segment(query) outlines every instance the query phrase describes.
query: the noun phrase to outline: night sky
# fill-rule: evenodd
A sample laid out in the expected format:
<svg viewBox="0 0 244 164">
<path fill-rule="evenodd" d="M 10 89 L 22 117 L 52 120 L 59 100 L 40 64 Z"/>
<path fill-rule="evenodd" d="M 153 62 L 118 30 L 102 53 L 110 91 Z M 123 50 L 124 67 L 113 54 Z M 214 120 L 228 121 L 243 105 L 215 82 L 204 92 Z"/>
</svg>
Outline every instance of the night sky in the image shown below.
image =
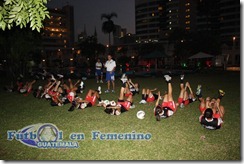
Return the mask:
<svg viewBox="0 0 244 164">
<path fill-rule="evenodd" d="M 94 34 L 95 26 L 97 31 L 98 37 L 98 42 L 104 44 L 108 44 L 108 35 L 106 35 L 102 32 L 101 28 L 102 24 L 106 19 L 101 20 L 101 14 L 105 13 L 109 13 L 113 12 L 117 13 L 118 17 L 113 17 L 114 24 L 120 25 L 122 28 L 126 28 L 127 29 L 127 33 L 131 33 L 134 34 L 135 32 L 135 13 L 134 0 L 52 0 L 48 2 L 48 6 L 51 7 L 55 8 L 56 7 L 60 8 L 68 3 L 73 6 L 74 6 L 74 13 L 75 35 L 75 39 L 77 42 L 78 34 L 84 30 L 84 26 L 86 27 L 86 31 L 88 36 L 90 36 Z"/>
</svg>

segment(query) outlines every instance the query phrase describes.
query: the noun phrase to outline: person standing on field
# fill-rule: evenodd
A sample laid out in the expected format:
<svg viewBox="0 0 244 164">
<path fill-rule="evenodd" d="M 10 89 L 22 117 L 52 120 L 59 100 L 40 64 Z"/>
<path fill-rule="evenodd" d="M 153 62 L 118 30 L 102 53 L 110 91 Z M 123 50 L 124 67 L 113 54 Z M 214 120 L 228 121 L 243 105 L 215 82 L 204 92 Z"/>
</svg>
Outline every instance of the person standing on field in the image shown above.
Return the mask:
<svg viewBox="0 0 244 164">
<path fill-rule="evenodd" d="M 103 73 L 102 69 L 103 65 L 98 57 L 96 64 L 95 65 L 96 72 L 95 73 L 97 81 L 97 83 L 100 83 L 98 82 L 103 83 Z"/>
<path fill-rule="evenodd" d="M 115 76 L 116 62 L 113 60 L 111 55 L 108 55 L 108 59 L 105 64 L 104 66 L 106 69 L 106 75 L 107 87 L 107 91 L 106 89 L 105 93 L 109 93 L 110 91 L 111 84 L 112 82 L 112 90 L 111 92 L 115 92 L 115 86 L 114 79 L 115 81 Z"/>
</svg>

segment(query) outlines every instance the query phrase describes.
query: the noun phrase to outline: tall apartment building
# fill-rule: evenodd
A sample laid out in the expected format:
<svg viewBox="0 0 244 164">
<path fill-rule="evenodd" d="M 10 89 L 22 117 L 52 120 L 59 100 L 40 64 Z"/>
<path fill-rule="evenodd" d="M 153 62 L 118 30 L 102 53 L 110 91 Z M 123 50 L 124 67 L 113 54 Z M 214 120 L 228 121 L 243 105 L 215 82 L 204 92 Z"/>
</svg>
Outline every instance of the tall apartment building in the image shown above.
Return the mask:
<svg viewBox="0 0 244 164">
<path fill-rule="evenodd" d="M 240 1 L 226 0 L 220 0 L 220 33 L 222 34 L 220 34 L 222 42 L 227 44 L 229 45 L 236 44 L 234 45 L 240 47 L 240 9 L 241 11 Z"/>
<path fill-rule="evenodd" d="M 187 31 L 195 31 L 196 29 L 196 0 L 168 0 L 166 8 L 167 8 L 167 30 L 171 31 L 177 28 L 185 29 Z"/>
<path fill-rule="evenodd" d="M 159 42 L 161 33 L 165 30 L 167 18 L 166 17 L 166 0 L 135 0 L 135 9 L 136 29 L 137 41 L 138 43 Z"/>
<path fill-rule="evenodd" d="M 183 29 L 187 31 L 193 32 L 206 31 L 211 31 L 221 36 L 222 43 L 228 44 L 233 41 L 233 36 L 236 40 L 235 41 L 238 46 L 240 39 L 240 2 L 231 0 L 165 0 L 135 0 L 136 24 L 136 34 L 139 41 L 147 42 L 150 41 L 158 41 L 167 40 L 169 32 L 177 28 Z"/>
<path fill-rule="evenodd" d="M 42 50 L 42 54 L 45 58 L 54 59 L 60 58 L 58 59 L 68 58 L 71 52 L 74 45 L 74 13 L 73 6 L 66 5 L 61 9 L 56 8 L 54 9 L 49 9 L 50 15 L 50 19 L 47 18 L 44 22 L 44 27 L 42 35 L 43 45 Z"/>
<path fill-rule="evenodd" d="M 205 0 L 198 0 L 197 3 L 197 31 L 211 31 L 216 34 L 220 34 L 220 22 L 219 24 L 220 16 L 220 8 L 219 3 L 220 5 L 220 0 L 211 0 L 213 1 Z"/>
</svg>

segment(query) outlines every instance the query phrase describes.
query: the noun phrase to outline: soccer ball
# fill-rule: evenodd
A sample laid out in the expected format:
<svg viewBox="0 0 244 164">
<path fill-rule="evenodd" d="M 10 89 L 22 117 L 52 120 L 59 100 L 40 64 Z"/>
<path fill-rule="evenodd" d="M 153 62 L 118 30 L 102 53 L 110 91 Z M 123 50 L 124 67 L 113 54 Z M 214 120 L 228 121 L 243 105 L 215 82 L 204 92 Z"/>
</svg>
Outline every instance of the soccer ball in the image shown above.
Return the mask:
<svg viewBox="0 0 244 164">
<path fill-rule="evenodd" d="M 110 104 L 110 101 L 108 100 L 104 100 L 103 102 L 106 106 Z"/>
<path fill-rule="evenodd" d="M 137 112 L 137 118 L 140 119 L 144 119 L 145 115 L 145 112 L 141 110 Z"/>
<path fill-rule="evenodd" d="M 122 113 L 120 111 L 116 110 L 115 113 L 115 115 L 120 115 Z"/>
<path fill-rule="evenodd" d="M 116 106 L 116 102 L 114 101 L 110 101 L 110 105 L 112 106 Z"/>
<path fill-rule="evenodd" d="M 82 108 L 80 109 L 85 109 L 87 107 L 87 103 L 82 103 L 80 107 Z"/>
<path fill-rule="evenodd" d="M 54 129 L 52 128 L 54 127 L 45 127 L 40 131 L 40 135 L 39 133 L 41 141 L 48 141 L 46 142 L 55 141 L 57 136 L 57 135 Z"/>
</svg>

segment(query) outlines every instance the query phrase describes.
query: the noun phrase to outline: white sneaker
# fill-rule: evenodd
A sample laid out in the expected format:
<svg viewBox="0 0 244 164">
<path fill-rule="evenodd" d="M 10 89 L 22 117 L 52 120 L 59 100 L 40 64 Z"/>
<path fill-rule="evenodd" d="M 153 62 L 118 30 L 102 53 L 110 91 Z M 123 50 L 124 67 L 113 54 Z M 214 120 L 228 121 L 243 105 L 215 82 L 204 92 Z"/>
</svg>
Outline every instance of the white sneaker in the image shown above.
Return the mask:
<svg viewBox="0 0 244 164">
<path fill-rule="evenodd" d="M 102 93 L 101 88 L 101 86 L 98 87 L 99 94 L 101 94 Z"/>
<path fill-rule="evenodd" d="M 196 93 L 196 95 L 200 95 L 201 91 L 201 85 L 198 85 Z"/>
<path fill-rule="evenodd" d="M 121 79 L 122 79 L 126 78 L 126 74 L 124 74 L 126 73 L 122 74 Z"/>
<path fill-rule="evenodd" d="M 135 107 L 134 103 L 133 105 L 130 106 L 130 109 L 136 108 Z"/>
<path fill-rule="evenodd" d="M 145 104 L 148 103 L 144 100 L 142 100 L 138 103 L 141 104 Z"/>
<path fill-rule="evenodd" d="M 56 81 L 56 80 L 52 74 L 51 76 L 51 80 Z"/>
<path fill-rule="evenodd" d="M 125 73 L 121 76 L 121 79 L 120 80 L 124 83 L 128 80 Z"/>
<path fill-rule="evenodd" d="M 107 90 L 106 89 L 105 93 L 109 93 L 111 91 Z"/>
<path fill-rule="evenodd" d="M 127 82 L 127 78 L 121 79 L 123 78 L 119 79 L 123 82 L 121 83 L 126 83 Z"/>
<path fill-rule="evenodd" d="M 100 83 L 103 83 L 102 79 L 101 81 L 100 79 Z"/>
<path fill-rule="evenodd" d="M 60 79 L 64 77 L 64 75 L 58 74 L 57 75 Z"/>
<path fill-rule="evenodd" d="M 181 76 L 180 74 L 180 79 L 183 80 L 184 78 L 184 74 L 182 74 Z"/>
<path fill-rule="evenodd" d="M 84 87 L 84 83 L 85 82 L 81 81 L 80 86 L 82 89 Z"/>
<path fill-rule="evenodd" d="M 113 90 L 110 92 L 115 93 L 115 91 Z"/>
<path fill-rule="evenodd" d="M 168 75 L 164 75 L 165 79 L 167 82 L 171 80 L 172 78 Z"/>
</svg>

